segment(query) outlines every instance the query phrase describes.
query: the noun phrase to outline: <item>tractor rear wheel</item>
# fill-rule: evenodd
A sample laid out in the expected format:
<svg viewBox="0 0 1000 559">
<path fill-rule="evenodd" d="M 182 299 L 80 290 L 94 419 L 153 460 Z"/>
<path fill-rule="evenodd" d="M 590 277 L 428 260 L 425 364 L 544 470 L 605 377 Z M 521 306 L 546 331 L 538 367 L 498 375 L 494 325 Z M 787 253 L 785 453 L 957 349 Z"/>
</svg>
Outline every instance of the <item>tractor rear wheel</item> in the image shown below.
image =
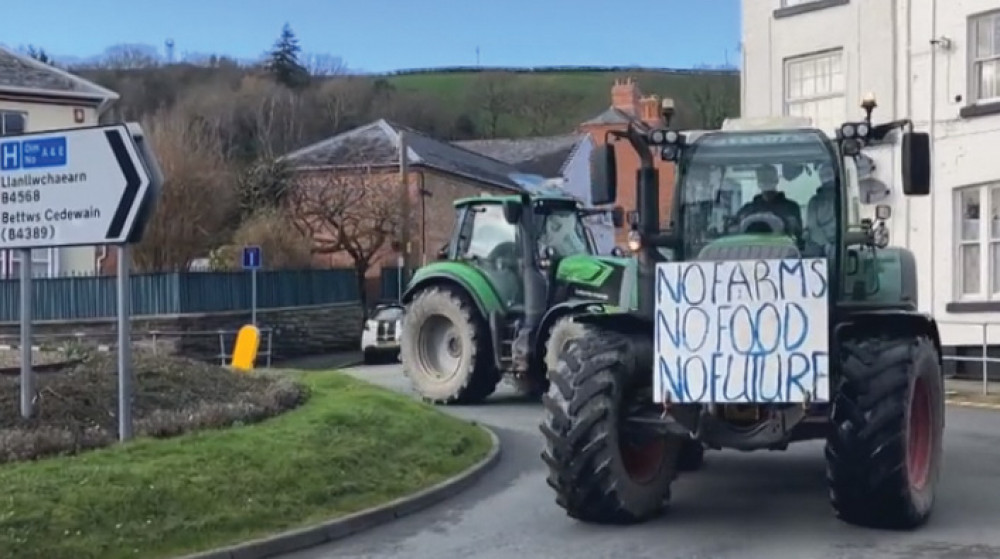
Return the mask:
<svg viewBox="0 0 1000 559">
<path fill-rule="evenodd" d="M 832 431 L 826 444 L 827 476 L 832 504 L 839 518 L 852 524 L 876 528 L 913 529 L 927 521 L 933 508 L 936 487 L 941 467 L 944 418 L 944 400 L 943 379 L 939 355 L 934 343 L 927 336 L 897 337 L 848 340 L 841 345 L 841 377 L 835 389 L 832 410 Z"/>
<path fill-rule="evenodd" d="M 427 401 L 434 403 L 479 403 L 493 393 L 501 377 L 492 360 L 487 324 L 479 317 L 473 304 L 463 295 L 451 289 L 434 286 L 418 293 L 407 307 L 401 338 L 401 356 L 404 372 L 410 379 L 416 392 Z"/>
<path fill-rule="evenodd" d="M 547 483 L 556 491 L 556 502 L 571 517 L 587 522 L 610 523 L 636 523 L 652 518 L 662 510 L 670 496 L 670 486 L 676 475 L 676 466 L 682 439 L 633 432 L 623 428 L 629 404 L 636 400 L 636 393 L 649 385 L 651 373 L 636 366 L 638 348 L 626 337 L 620 334 L 587 327 L 585 336 L 572 340 L 560 355 L 555 368 L 549 372 L 551 388 L 543 398 L 545 414 L 541 429 L 546 439 L 542 458 L 548 467 Z"/>
</svg>

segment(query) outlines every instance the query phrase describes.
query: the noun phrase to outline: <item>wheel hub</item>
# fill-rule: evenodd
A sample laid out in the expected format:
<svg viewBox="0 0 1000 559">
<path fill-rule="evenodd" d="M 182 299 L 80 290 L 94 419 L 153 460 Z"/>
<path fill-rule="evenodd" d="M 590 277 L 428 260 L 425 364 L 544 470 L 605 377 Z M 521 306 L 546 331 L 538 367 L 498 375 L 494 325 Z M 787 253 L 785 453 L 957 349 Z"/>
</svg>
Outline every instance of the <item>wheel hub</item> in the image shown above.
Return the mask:
<svg viewBox="0 0 1000 559">
<path fill-rule="evenodd" d="M 417 354 L 425 371 L 429 371 L 440 380 L 446 380 L 459 373 L 464 348 L 462 340 L 453 322 L 447 317 L 440 315 L 435 315 L 427 319 L 420 330 Z"/>
<path fill-rule="evenodd" d="M 921 378 L 917 378 L 914 383 L 909 406 L 909 414 L 907 444 L 906 464 L 908 477 L 911 487 L 919 491 L 925 487 L 929 478 L 934 434 L 932 434 L 934 414 L 929 389 L 925 380 Z"/>
</svg>

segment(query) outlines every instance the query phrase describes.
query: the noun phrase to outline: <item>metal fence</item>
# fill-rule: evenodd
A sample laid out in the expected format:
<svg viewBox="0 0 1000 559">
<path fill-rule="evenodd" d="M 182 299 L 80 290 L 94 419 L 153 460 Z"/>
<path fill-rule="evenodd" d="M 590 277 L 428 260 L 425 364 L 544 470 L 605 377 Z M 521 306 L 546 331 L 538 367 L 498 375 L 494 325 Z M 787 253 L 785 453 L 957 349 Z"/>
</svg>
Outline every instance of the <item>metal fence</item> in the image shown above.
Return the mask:
<svg viewBox="0 0 1000 559">
<path fill-rule="evenodd" d="M 981 393 L 985 395 L 990 393 L 990 364 L 1000 364 L 1000 357 L 990 357 L 990 334 L 1000 332 L 1000 322 L 943 321 L 938 320 L 937 325 L 963 328 L 976 332 L 976 336 L 980 350 L 978 355 L 945 355 L 941 357 L 944 361 L 958 364 L 971 363 L 979 363 L 979 374 L 981 385 Z M 1000 346 L 1000 342 L 994 345 Z M 964 346 L 973 344 L 961 344 Z"/>
<path fill-rule="evenodd" d="M 235 311 L 251 309 L 251 276 L 249 272 L 185 272 L 150 274 L 136 274 L 131 277 L 133 315 L 155 315 Z M 258 271 L 257 276 L 257 307 L 261 309 L 283 307 L 307 306 L 359 300 L 358 288 L 353 269 L 324 269 Z M 37 278 L 33 280 L 34 298 L 34 320 L 72 320 L 116 317 L 116 276 L 82 276 L 75 277 Z M 19 320 L 20 285 L 18 280 L 0 280 L 0 323 Z"/>
</svg>

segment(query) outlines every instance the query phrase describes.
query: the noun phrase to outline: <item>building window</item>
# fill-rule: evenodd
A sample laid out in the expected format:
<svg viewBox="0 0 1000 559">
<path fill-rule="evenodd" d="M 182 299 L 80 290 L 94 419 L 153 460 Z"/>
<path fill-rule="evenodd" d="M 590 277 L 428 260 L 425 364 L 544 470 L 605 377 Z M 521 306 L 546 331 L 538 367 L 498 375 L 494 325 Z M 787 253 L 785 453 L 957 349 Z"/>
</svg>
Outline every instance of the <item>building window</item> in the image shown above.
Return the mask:
<svg viewBox="0 0 1000 559">
<path fill-rule="evenodd" d="M 970 70 L 972 98 L 970 101 L 995 101 L 1000 100 L 1000 11 L 970 17 L 969 24 L 971 52 L 971 66 Z"/>
<path fill-rule="evenodd" d="M 21 134 L 26 131 L 26 115 L 20 112 L 6 111 L 0 111 L 0 136 L 5 136 L 10 135 Z"/>
<path fill-rule="evenodd" d="M 834 129 L 845 120 L 845 81 L 842 50 L 837 50 L 786 59 L 784 65 L 784 115 L 807 117 L 812 119 L 814 126 L 823 129 Z"/>
<path fill-rule="evenodd" d="M 43 278 L 55 276 L 54 259 L 55 249 L 49 249 L 33 249 L 31 258 L 32 276 L 38 278 Z M 7 279 L 18 279 L 20 275 L 21 264 L 20 253 L 18 250 L 5 250 L 0 252 L 0 278 Z"/>
<path fill-rule="evenodd" d="M 956 232 L 957 246 L 956 255 L 959 273 L 956 289 L 958 298 L 965 300 L 1000 300 L 1000 183 L 964 188 L 956 190 Z M 981 209 L 985 207 L 991 208 L 987 215 Z"/>
</svg>

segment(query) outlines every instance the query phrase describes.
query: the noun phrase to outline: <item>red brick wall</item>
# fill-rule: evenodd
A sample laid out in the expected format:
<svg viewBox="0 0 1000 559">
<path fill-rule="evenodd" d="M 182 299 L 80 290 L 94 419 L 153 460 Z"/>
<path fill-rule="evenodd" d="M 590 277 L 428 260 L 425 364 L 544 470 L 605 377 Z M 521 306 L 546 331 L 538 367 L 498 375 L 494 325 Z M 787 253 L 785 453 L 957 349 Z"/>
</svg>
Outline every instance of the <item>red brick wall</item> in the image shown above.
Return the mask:
<svg viewBox="0 0 1000 559">
<path fill-rule="evenodd" d="M 612 106 L 644 121 L 651 126 L 663 126 L 659 115 L 660 98 L 656 96 L 644 96 L 635 82 L 630 80 L 624 80 L 615 82 L 611 91 Z M 636 210 L 636 174 L 639 167 L 639 158 L 626 140 L 616 142 L 615 151 L 617 166 L 617 203 L 627 212 Z M 675 164 L 661 160 L 657 152 L 654 156 L 655 167 L 659 170 L 660 187 L 659 192 L 659 208 L 661 228 L 665 228 L 669 222 L 674 188 L 675 172 Z M 580 127 L 580 131 L 589 133 L 597 146 L 604 145 L 607 132 L 611 130 L 624 130 L 626 125 L 585 125 Z M 616 230 L 615 244 L 624 248 L 628 231 L 628 226 Z"/>
</svg>

